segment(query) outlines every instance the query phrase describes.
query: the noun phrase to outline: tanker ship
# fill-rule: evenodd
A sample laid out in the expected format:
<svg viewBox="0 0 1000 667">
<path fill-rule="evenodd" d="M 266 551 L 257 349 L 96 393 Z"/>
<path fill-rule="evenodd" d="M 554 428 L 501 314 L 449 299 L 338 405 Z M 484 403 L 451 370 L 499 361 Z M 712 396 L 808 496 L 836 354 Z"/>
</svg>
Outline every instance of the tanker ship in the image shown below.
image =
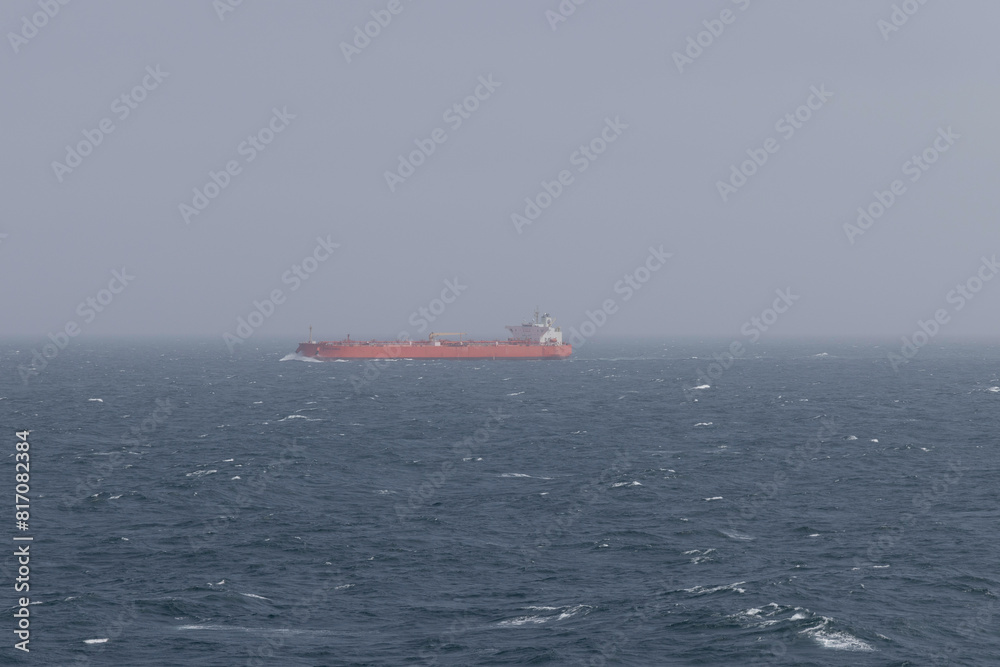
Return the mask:
<svg viewBox="0 0 1000 667">
<path fill-rule="evenodd" d="M 296 351 L 299 355 L 321 359 L 502 359 L 564 359 L 572 353 L 572 345 L 563 343 L 561 329 L 553 326 L 553 319 L 547 312 L 540 318 L 536 310 L 534 321 L 506 327 L 512 333 L 508 340 L 465 340 L 461 338 L 467 334 L 437 332 L 429 334 L 428 340 L 372 341 L 351 340 L 349 334 L 346 340 L 314 343 L 310 326 L 309 342 L 300 343 Z M 458 341 L 449 337 L 459 336 Z"/>
</svg>

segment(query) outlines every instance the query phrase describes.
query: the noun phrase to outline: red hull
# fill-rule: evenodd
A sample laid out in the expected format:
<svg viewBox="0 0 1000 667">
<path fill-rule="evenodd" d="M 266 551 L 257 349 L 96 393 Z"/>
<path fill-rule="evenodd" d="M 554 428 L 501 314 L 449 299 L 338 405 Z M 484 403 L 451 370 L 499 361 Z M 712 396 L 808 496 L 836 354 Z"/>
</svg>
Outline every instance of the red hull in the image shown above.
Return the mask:
<svg viewBox="0 0 1000 667">
<path fill-rule="evenodd" d="M 570 356 L 573 346 L 566 344 L 536 344 L 513 341 L 440 341 L 436 344 L 425 341 L 397 342 L 374 341 L 370 342 L 337 341 L 300 343 L 296 352 L 304 356 L 326 359 L 410 359 L 561 359 Z"/>
</svg>

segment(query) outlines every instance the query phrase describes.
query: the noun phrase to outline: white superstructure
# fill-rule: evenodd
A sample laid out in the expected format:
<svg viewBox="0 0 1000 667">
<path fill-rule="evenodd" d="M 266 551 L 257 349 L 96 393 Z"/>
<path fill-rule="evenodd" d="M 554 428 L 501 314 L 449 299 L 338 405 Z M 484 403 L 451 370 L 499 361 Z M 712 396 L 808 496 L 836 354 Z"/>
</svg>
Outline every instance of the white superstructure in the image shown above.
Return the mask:
<svg viewBox="0 0 1000 667">
<path fill-rule="evenodd" d="M 519 326 L 505 326 L 511 333 L 511 340 L 524 341 L 539 344 L 562 344 L 561 328 L 551 326 L 555 320 L 547 313 L 543 314 L 541 320 L 536 309 L 534 322 L 523 323 Z"/>
</svg>

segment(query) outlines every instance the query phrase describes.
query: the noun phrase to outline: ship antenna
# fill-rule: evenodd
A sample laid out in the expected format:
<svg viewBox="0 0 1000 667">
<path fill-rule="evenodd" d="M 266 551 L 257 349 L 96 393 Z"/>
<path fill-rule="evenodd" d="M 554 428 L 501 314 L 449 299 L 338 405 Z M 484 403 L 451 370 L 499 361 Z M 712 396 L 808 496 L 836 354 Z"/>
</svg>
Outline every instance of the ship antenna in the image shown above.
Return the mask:
<svg viewBox="0 0 1000 667">
<path fill-rule="evenodd" d="M 311 343 L 313 342 L 312 337 L 312 327 L 310 324 L 309 329 L 309 343 Z"/>
</svg>

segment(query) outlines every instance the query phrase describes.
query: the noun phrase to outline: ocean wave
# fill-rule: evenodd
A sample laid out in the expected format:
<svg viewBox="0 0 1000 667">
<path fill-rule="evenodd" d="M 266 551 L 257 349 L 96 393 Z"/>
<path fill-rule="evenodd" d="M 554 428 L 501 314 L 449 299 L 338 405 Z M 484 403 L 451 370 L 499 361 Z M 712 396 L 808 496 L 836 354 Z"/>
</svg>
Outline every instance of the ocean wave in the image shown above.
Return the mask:
<svg viewBox="0 0 1000 667">
<path fill-rule="evenodd" d="M 275 421 L 279 422 L 283 422 L 287 420 L 294 419 L 305 419 L 308 421 L 323 421 L 319 418 L 309 418 L 303 415 L 293 414 L 294 415 L 289 415 L 281 419 Z"/>
<path fill-rule="evenodd" d="M 501 627 L 518 627 L 530 624 L 538 625 L 550 622 L 564 620 L 572 617 L 580 613 L 588 614 L 592 606 L 580 604 L 582 605 L 558 607 L 526 607 L 526 609 L 537 611 L 559 611 L 559 614 L 541 615 L 527 615 L 499 622 L 497 625 Z"/>
<path fill-rule="evenodd" d="M 738 531 L 725 529 L 721 529 L 720 532 L 724 535 L 732 539 L 743 541 L 750 541 L 756 539 L 752 536 L 742 533 Z"/>
<path fill-rule="evenodd" d="M 746 592 L 741 586 L 747 583 L 745 581 L 741 581 L 730 584 L 716 586 L 708 588 L 701 586 L 697 586 L 683 590 L 694 595 L 703 595 L 723 591 L 730 591 L 742 594 Z"/>
<path fill-rule="evenodd" d="M 684 555 L 694 555 L 694 557 L 690 559 L 690 562 L 694 564 L 698 564 L 704 561 L 713 561 L 714 559 L 708 555 L 716 551 L 714 548 L 710 548 L 703 551 L 695 549 L 686 551 L 685 550 Z"/>
<path fill-rule="evenodd" d="M 800 634 L 806 634 L 822 647 L 837 650 L 871 652 L 876 650 L 872 645 L 857 637 L 847 632 L 826 629 L 833 620 L 827 617 L 821 617 L 821 622 L 817 626 L 800 631 Z"/>
<path fill-rule="evenodd" d="M 295 353 L 288 353 L 278 361 L 298 361 L 319 363 L 323 363 L 323 360 L 313 357 L 309 357 L 305 356 Z"/>
<path fill-rule="evenodd" d="M 251 598 L 270 601 L 270 598 L 269 598 L 251 593 L 240 593 L 240 595 Z"/>
</svg>

